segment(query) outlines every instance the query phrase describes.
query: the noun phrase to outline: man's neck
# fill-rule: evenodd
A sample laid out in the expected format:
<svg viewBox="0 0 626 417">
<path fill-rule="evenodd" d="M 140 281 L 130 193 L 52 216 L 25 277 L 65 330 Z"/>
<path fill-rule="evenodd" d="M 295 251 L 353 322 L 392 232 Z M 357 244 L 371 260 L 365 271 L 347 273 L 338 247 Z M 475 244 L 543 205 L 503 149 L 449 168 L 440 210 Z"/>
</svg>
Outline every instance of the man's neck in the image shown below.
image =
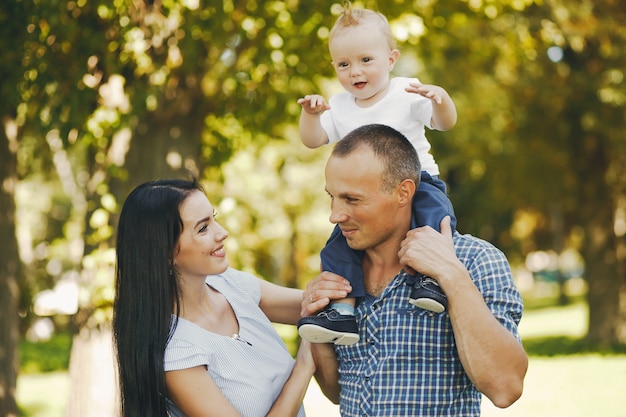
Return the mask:
<svg viewBox="0 0 626 417">
<path fill-rule="evenodd" d="M 380 295 L 387 286 L 402 269 L 397 254 L 399 249 L 393 248 L 386 250 L 377 250 L 375 249 L 367 250 L 364 256 L 362 264 L 364 276 L 364 281 L 366 292 L 372 295 L 376 296 Z"/>
</svg>

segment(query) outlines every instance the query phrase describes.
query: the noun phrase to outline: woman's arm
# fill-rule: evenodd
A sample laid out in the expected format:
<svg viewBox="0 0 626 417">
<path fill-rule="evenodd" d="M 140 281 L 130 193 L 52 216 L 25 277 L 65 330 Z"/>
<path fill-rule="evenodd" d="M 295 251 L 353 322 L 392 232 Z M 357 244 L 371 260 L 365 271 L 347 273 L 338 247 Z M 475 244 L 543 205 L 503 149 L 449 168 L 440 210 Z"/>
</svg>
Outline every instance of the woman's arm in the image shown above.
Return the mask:
<svg viewBox="0 0 626 417">
<path fill-rule="evenodd" d="M 175 371 L 166 371 L 165 378 L 168 391 L 168 397 L 180 408 L 187 417 L 242 417 L 239 413 L 226 398 L 208 373 L 204 366 L 199 366 Z"/>
<path fill-rule="evenodd" d="M 299 349 L 295 365 L 289 378 L 267 416 L 268 417 L 275 417 L 296 416 L 302 404 L 311 378 L 315 370 L 315 364 L 312 356 L 310 343 L 303 340 Z"/>
<path fill-rule="evenodd" d="M 261 294 L 259 306 L 271 322 L 295 325 L 300 317 L 300 309 L 303 291 L 298 289 L 289 288 L 277 285 L 259 278 L 259 285 Z"/>
<path fill-rule="evenodd" d="M 312 315 L 329 303 L 331 299 L 338 299 L 345 298 L 352 289 L 347 280 L 335 274 L 328 272 L 323 272 L 308 284 L 315 282 L 314 287 L 307 290 L 306 299 L 303 299 L 303 290 L 284 287 L 258 278 L 261 294 L 259 306 L 271 322 L 295 325 L 301 316 Z"/>
<path fill-rule="evenodd" d="M 168 390 L 168 396 L 183 412 L 188 417 L 242 417 L 239 413 L 228 401 L 207 371 L 203 365 L 183 370 L 165 372 L 166 383 Z M 309 342 L 303 341 L 300 347 L 295 365 L 279 396 L 268 413 L 266 417 L 295 417 L 300 409 L 310 381 L 315 369 Z"/>
</svg>

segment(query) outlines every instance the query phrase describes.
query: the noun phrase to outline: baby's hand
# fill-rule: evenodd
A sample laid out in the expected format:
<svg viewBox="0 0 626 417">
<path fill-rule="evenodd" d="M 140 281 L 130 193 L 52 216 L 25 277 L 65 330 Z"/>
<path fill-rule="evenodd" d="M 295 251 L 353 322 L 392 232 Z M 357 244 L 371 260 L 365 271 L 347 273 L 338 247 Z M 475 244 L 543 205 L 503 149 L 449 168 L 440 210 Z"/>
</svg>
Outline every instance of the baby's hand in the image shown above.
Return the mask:
<svg viewBox="0 0 626 417">
<path fill-rule="evenodd" d="M 330 106 L 326 103 L 324 98 L 320 95 L 307 95 L 303 98 L 298 99 L 297 103 L 301 105 L 304 111 L 309 114 L 319 114 L 326 110 L 330 109 Z"/>
<path fill-rule="evenodd" d="M 422 84 L 415 82 L 411 82 L 409 87 L 405 87 L 405 91 L 418 94 L 430 99 L 437 104 L 442 104 L 444 97 L 449 94 L 441 87 L 434 85 L 428 85 Z"/>
</svg>

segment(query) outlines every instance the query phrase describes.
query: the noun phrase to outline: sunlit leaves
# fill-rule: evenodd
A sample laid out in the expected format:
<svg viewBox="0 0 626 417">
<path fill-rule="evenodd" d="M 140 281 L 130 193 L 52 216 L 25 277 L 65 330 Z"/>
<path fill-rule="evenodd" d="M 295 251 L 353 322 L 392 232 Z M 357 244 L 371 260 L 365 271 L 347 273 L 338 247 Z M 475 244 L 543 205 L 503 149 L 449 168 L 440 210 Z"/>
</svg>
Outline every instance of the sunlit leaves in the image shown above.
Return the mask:
<svg viewBox="0 0 626 417">
<path fill-rule="evenodd" d="M 44 140 L 53 131 L 91 204 L 85 218 L 93 221 L 88 244 L 105 246 L 111 231 L 100 227 L 116 210 L 96 196 L 113 194 L 118 198 L 126 194 L 126 183 L 163 173 L 173 175 L 186 167 L 197 167 L 219 196 L 224 173 L 220 166 L 232 159 L 228 191 L 235 189 L 233 217 L 248 216 L 245 240 L 266 255 L 264 269 L 283 253 L 265 254 L 256 225 L 278 238 L 291 234 L 289 222 L 306 223 L 294 213 L 307 204 L 320 204 L 307 188 L 306 173 L 320 167 L 300 159 L 303 152 L 294 129 L 300 109 L 295 100 L 305 94 L 337 92 L 328 50 L 328 31 L 343 7 L 341 1 L 167 0 L 160 2 L 86 0 L 74 1 L 28 1 L 30 15 L 18 49 L 7 35 L 1 43 L 18 58 L 2 63 L 8 73 L 20 72 L 9 78 L 22 99 L 15 107 L 16 123 L 22 133 L 20 163 L 23 175 L 50 167 L 55 150 Z M 594 210 L 592 195 L 580 193 L 608 182 L 614 190 L 624 190 L 624 105 L 626 101 L 624 12 L 614 0 L 571 2 L 563 0 L 458 0 L 374 1 L 354 1 L 354 5 L 379 9 L 389 18 L 402 55 L 395 72 L 445 87 L 459 108 L 459 124 L 450 132 L 427 132 L 460 218 L 460 230 L 482 234 L 510 252 L 519 249 L 515 241 L 533 234 L 509 229 L 521 212 L 546 219 L 523 223 L 527 226 L 545 225 L 551 204 L 559 202 L 572 231 Z M 98 184 L 112 185 L 119 178 L 117 189 L 101 191 Z M 231 186 L 238 180 L 237 187 L 252 187 L 259 195 Z M 606 170 L 588 179 L 597 166 Z M 596 204 L 613 205 L 610 197 Z M 255 256 L 248 252 L 241 264 Z M 305 203 L 297 196 L 307 191 Z M 47 178 L 59 175 L 48 169 Z"/>
</svg>

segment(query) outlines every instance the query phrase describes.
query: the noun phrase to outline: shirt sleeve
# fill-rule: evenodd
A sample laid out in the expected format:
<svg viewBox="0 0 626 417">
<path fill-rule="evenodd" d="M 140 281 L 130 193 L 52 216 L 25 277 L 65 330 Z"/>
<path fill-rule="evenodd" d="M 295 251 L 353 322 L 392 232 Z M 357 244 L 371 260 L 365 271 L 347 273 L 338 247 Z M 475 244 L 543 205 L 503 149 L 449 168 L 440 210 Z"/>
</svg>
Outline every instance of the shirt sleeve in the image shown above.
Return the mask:
<svg viewBox="0 0 626 417">
<path fill-rule="evenodd" d="M 418 94 L 404 92 L 406 94 L 410 94 L 413 98 L 410 103 L 410 112 L 411 118 L 421 122 L 426 127 L 432 130 L 431 122 L 432 118 L 433 108 L 431 100 Z M 402 91 L 406 87 L 408 87 L 410 83 L 415 82 L 422 84 L 418 78 L 406 78 L 408 79 L 397 78 L 403 81 L 402 86 Z"/>
<path fill-rule="evenodd" d="M 208 361 L 207 354 L 200 349 L 200 347 L 188 341 L 181 338 L 176 338 L 169 341 L 164 357 L 164 371 L 170 371 L 186 369 L 198 366 L 208 366 Z"/>
<path fill-rule="evenodd" d="M 324 111 L 320 117 L 320 122 L 322 127 L 329 139 L 328 144 L 331 144 L 341 139 L 337 128 L 334 119 L 334 115 L 332 109 L 337 103 L 333 104 L 335 100 L 332 96 L 330 100 L 331 109 Z"/>
<path fill-rule="evenodd" d="M 259 306 L 261 296 L 258 278 L 252 274 L 230 268 L 221 275 L 238 289 L 237 298 L 246 300 L 244 302 L 251 302 Z"/>
<path fill-rule="evenodd" d="M 518 331 L 518 326 L 521 319 L 523 308 L 523 301 L 514 281 L 509 262 L 504 254 L 494 246 L 485 242 L 474 254 L 473 261 L 466 265 L 470 274 L 483 297 L 489 309 L 496 318 L 517 340 L 521 340 Z"/>
</svg>

